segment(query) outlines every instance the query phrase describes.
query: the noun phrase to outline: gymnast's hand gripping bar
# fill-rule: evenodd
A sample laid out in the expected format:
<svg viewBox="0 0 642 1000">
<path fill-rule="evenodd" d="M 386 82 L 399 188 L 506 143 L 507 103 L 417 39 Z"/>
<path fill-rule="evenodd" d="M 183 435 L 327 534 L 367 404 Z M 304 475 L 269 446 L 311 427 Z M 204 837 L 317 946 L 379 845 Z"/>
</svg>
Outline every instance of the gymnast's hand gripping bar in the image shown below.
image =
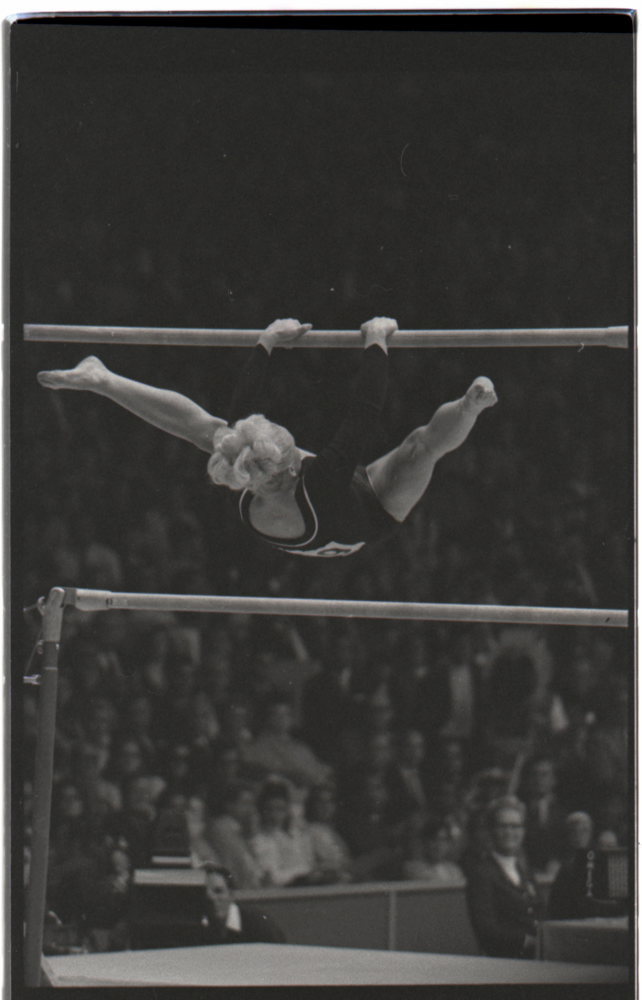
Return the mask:
<svg viewBox="0 0 642 1000">
<path fill-rule="evenodd" d="M 602 346 L 627 348 L 629 328 L 625 326 L 613 326 L 604 328 L 568 328 L 489 330 L 418 330 L 398 331 L 390 338 L 389 346 L 393 348 L 462 347 L 525 347 Z M 254 347 L 263 329 L 202 329 L 24 324 L 24 340 L 32 341 L 201 346 Z M 363 338 L 359 331 L 337 330 L 312 330 L 287 346 L 297 348 L 363 348 Z"/>
</svg>

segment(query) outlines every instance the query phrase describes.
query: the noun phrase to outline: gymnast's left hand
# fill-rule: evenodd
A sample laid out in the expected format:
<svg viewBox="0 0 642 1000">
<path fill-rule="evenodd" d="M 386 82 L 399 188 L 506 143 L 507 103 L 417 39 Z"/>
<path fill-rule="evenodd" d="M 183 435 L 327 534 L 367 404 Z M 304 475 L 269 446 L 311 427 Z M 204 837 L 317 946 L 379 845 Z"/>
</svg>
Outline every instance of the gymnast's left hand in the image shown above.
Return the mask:
<svg viewBox="0 0 642 1000">
<path fill-rule="evenodd" d="M 269 325 L 261 336 L 259 340 L 268 350 L 275 346 L 282 346 L 286 347 L 290 346 L 300 337 L 312 328 L 312 324 L 301 324 L 297 319 L 278 319 Z"/>
</svg>

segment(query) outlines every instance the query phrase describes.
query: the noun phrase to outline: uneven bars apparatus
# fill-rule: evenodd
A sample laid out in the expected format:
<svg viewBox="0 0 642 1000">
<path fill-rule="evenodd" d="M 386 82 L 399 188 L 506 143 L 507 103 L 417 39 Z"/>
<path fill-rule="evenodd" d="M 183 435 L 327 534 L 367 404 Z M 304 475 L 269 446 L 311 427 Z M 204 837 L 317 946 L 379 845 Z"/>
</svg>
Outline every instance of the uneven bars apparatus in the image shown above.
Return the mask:
<svg viewBox="0 0 642 1000">
<path fill-rule="evenodd" d="M 625 325 L 600 328 L 567 328 L 488 330 L 412 330 L 395 332 L 388 344 L 394 348 L 457 347 L 519 347 L 604 346 L 627 349 L 629 328 Z M 263 331 L 258 329 L 206 329 L 24 324 L 24 340 L 31 341 L 197 346 L 253 347 Z M 288 348 L 356 348 L 364 346 L 360 331 L 334 330 L 311 330 L 299 339 L 287 345 Z"/>
<path fill-rule="evenodd" d="M 72 606 L 81 611 L 134 610 L 158 610 L 182 612 L 235 613 L 453 621 L 518 624 L 627 627 L 629 618 L 627 610 L 575 609 L 480 605 L 421 604 L 416 603 L 221 596 L 139 594 L 76 588 L 52 588 L 46 600 L 38 603 L 43 617 L 43 637 L 38 647 L 43 657 L 34 787 L 32 858 L 28 891 L 25 948 L 25 986 L 40 986 L 46 893 L 55 729 L 58 655 L 64 606 Z"/>
<path fill-rule="evenodd" d="M 43 616 L 43 636 L 38 648 L 43 657 L 34 786 L 32 857 L 27 903 L 25 949 L 25 986 L 40 986 L 47 874 L 56 712 L 57 668 L 64 606 L 70 604 L 83 611 L 118 609 L 268 614 L 507 623 L 628 627 L 628 612 L 620 610 L 572 609 L 471 605 L 448 605 L 381 602 L 171 595 L 118 594 L 105 591 L 53 588 L 39 607 Z M 396 332 L 390 346 L 410 348 L 441 347 L 510 347 L 589 346 L 628 347 L 628 326 L 600 328 L 431 331 L 421 330 Z M 193 346 L 254 346 L 263 330 L 106 327 L 24 324 L 25 341 L 73 342 Z M 288 346 L 314 348 L 357 348 L 363 346 L 360 331 L 312 331 Z"/>
</svg>

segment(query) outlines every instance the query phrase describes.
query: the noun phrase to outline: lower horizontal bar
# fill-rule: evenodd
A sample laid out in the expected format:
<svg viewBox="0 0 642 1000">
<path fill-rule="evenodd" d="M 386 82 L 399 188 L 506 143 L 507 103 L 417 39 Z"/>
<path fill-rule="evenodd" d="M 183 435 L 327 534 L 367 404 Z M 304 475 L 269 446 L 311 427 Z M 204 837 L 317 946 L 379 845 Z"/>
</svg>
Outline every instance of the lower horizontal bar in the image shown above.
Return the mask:
<svg viewBox="0 0 642 1000">
<path fill-rule="evenodd" d="M 97 611 L 115 609 L 257 614 L 302 616 L 344 617 L 502 623 L 513 624 L 628 627 L 628 614 L 627 610 L 610 610 L 425 603 L 358 601 L 228 596 L 214 596 L 119 593 L 101 590 L 67 589 L 64 601 L 82 611 Z"/>
<path fill-rule="evenodd" d="M 623 348 L 628 347 L 628 326 L 614 326 L 605 328 L 578 328 L 483 330 L 412 330 L 395 332 L 389 343 L 391 347 L 408 348 L 441 347 L 496 347 L 605 346 Z M 194 346 L 219 346 L 250 347 L 255 345 L 263 330 L 157 328 L 139 327 L 70 326 L 65 325 L 24 324 L 24 340 L 39 341 Z M 288 346 L 299 348 L 357 348 L 363 346 L 363 340 L 359 331 L 335 330 L 312 330 Z"/>
</svg>

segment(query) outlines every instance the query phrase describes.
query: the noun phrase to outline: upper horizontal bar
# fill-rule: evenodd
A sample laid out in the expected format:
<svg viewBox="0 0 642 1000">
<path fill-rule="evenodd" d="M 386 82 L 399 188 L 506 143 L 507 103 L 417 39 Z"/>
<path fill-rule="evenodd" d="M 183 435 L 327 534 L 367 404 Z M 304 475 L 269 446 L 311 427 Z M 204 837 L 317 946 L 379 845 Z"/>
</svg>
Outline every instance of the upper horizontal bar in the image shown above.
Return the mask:
<svg viewBox="0 0 642 1000">
<path fill-rule="evenodd" d="M 496 347 L 603 346 L 623 348 L 628 347 L 628 326 L 614 326 L 605 328 L 478 330 L 413 330 L 396 332 L 388 343 L 392 347 L 414 348 L 437 347 Z M 154 328 L 146 327 L 121 327 L 24 324 L 24 339 L 28 341 L 42 341 L 189 346 L 219 346 L 250 347 L 255 345 L 263 330 Z M 360 331 L 334 330 L 312 330 L 288 346 L 308 348 L 356 348 L 364 346 Z"/>
<path fill-rule="evenodd" d="M 629 613 L 625 610 L 605 610 L 456 604 L 359 601 L 283 598 L 122 593 L 77 588 L 65 590 L 65 602 L 83 611 L 95 611 L 115 609 L 234 613 L 306 616 L 378 618 L 445 621 L 486 622 L 513 624 L 627 627 Z"/>
</svg>

